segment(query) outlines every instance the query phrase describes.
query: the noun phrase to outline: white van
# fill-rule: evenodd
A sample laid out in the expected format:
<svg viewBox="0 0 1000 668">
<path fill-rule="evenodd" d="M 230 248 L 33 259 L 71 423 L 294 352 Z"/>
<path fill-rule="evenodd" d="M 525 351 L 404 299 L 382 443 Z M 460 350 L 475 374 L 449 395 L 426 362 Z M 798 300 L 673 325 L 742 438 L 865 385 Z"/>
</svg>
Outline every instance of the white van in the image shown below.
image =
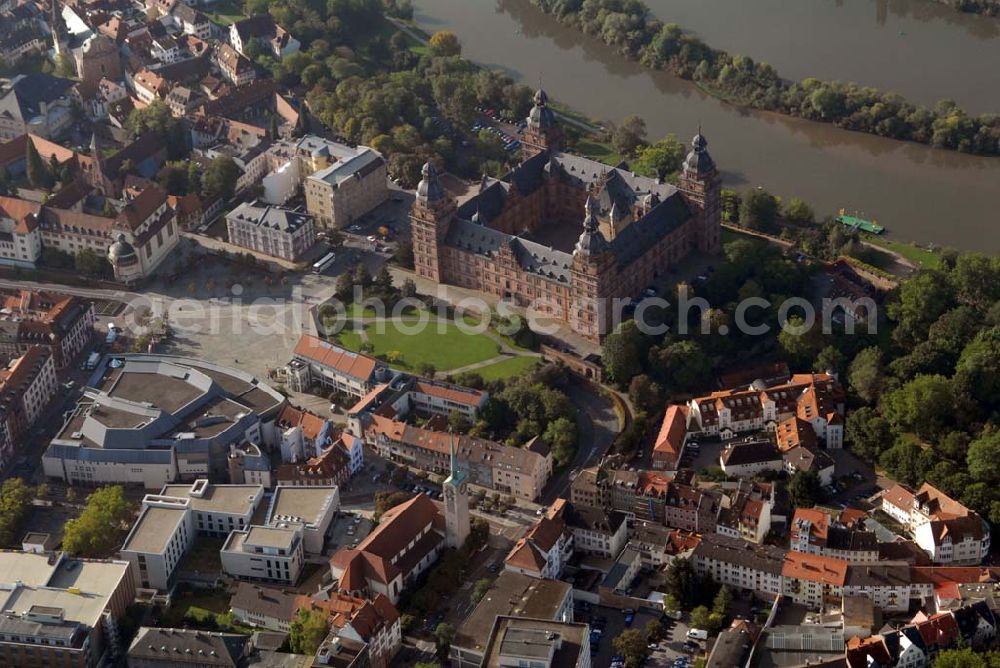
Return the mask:
<svg viewBox="0 0 1000 668">
<path fill-rule="evenodd" d="M 707 640 L 708 636 L 708 632 L 706 630 L 694 628 L 688 630 L 686 635 L 688 639 L 699 640 Z"/>
</svg>

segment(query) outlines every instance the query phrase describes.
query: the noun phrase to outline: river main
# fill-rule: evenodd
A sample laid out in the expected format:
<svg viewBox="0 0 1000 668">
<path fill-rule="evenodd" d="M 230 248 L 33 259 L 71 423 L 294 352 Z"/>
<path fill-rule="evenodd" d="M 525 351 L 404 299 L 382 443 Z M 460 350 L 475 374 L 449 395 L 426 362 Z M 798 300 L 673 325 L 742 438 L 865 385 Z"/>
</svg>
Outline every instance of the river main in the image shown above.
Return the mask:
<svg viewBox="0 0 1000 668">
<path fill-rule="evenodd" d="M 425 31 L 450 30 L 460 38 L 466 58 L 507 71 L 516 78 L 535 87 L 540 80 L 552 97 L 594 118 L 618 121 L 631 113 L 645 118 L 652 139 L 672 132 L 686 141 L 701 124 L 727 187 L 742 188 L 759 185 L 785 197 L 798 196 L 812 204 L 820 216 L 835 213 L 840 207 L 861 211 L 885 225 L 893 238 L 992 252 L 1000 251 L 1000 160 L 955 153 L 838 129 L 829 125 L 741 109 L 707 96 L 692 84 L 623 59 L 599 41 L 564 26 L 535 9 L 528 0 L 415 0 L 415 20 Z M 705 35 L 711 45 L 741 52 L 727 43 L 714 43 Z M 795 75 L 770 60 L 786 76 Z M 653 0 L 659 8 L 666 0 Z"/>
</svg>

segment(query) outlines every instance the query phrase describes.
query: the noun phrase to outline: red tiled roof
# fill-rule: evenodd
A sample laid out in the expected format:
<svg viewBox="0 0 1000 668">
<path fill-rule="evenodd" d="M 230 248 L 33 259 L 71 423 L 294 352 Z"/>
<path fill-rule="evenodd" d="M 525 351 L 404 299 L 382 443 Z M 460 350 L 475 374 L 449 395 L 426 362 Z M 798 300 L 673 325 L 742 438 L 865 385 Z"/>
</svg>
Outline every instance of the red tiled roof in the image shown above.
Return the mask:
<svg viewBox="0 0 1000 668">
<path fill-rule="evenodd" d="M 302 335 L 293 353 L 308 359 L 318 364 L 332 368 L 343 374 L 362 380 L 366 380 L 370 378 L 376 367 L 376 360 L 366 355 L 352 352 L 311 335 Z"/>
<path fill-rule="evenodd" d="M 839 559 L 804 553 L 789 551 L 785 557 L 781 576 L 786 577 L 812 581 L 834 586 L 843 586 L 847 575 L 848 562 Z"/>
<path fill-rule="evenodd" d="M 684 406 L 676 405 L 671 405 L 667 409 L 654 445 L 652 456 L 654 460 L 660 460 L 671 466 L 676 466 L 684 443 L 687 429 L 687 411 Z"/>
</svg>

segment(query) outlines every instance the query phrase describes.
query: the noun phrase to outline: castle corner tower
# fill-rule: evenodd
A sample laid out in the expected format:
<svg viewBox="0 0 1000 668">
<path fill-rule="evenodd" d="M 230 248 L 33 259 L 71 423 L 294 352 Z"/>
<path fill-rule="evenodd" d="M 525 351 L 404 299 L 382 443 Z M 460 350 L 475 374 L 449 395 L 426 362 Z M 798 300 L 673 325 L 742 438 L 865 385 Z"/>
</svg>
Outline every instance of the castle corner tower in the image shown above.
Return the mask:
<svg viewBox="0 0 1000 668">
<path fill-rule="evenodd" d="M 443 490 L 445 503 L 446 535 L 447 546 L 458 549 L 463 546 L 470 532 L 470 520 L 467 481 L 466 483 L 467 473 L 458 469 L 457 453 L 453 441 L 450 445 L 451 466 L 450 474 L 443 484 Z"/>
<path fill-rule="evenodd" d="M 714 254 L 720 252 L 721 222 L 721 181 L 715 164 L 707 150 L 708 143 L 700 130 L 691 141 L 691 149 L 684 162 L 679 181 L 678 187 L 690 207 L 697 217 L 697 245 L 700 252 Z"/>
<path fill-rule="evenodd" d="M 522 136 L 522 159 L 526 160 L 539 153 L 561 151 L 564 144 L 563 132 L 553 111 L 547 106 L 548 98 L 544 90 L 539 89 L 534 96 L 534 104 L 526 120 L 527 124 Z"/>
<path fill-rule="evenodd" d="M 440 182 L 436 169 L 431 162 L 426 162 L 422 169 L 422 178 L 417 187 L 415 200 L 410 213 L 415 270 L 418 275 L 439 283 L 444 281 L 441 268 L 441 249 L 456 210 L 456 203 L 448 194 Z"/>
</svg>

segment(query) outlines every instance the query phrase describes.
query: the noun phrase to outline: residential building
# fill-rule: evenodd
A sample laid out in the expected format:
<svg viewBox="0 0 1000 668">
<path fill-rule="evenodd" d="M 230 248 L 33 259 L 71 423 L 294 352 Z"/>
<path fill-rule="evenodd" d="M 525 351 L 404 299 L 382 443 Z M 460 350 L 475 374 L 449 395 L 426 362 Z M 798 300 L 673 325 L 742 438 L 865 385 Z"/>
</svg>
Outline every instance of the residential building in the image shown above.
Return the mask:
<svg viewBox="0 0 1000 668">
<path fill-rule="evenodd" d="M 301 596 L 297 597 L 297 610 L 308 609 L 317 610 L 326 614 L 332 633 L 339 639 L 367 644 L 370 664 L 372 668 L 388 668 L 402 646 L 402 636 L 399 612 L 384 594 L 377 594 L 369 601 L 359 597 L 333 592 L 328 598 Z"/>
<path fill-rule="evenodd" d="M 127 354 L 104 359 L 98 370 L 98 380 L 85 390 L 76 406 L 41 458 L 45 475 L 74 484 L 139 484 L 158 491 L 167 483 L 225 476 L 229 473 L 230 446 L 262 442 L 262 423 L 272 420 L 284 403 L 284 396 L 249 374 L 203 361 L 166 355 Z"/>
<path fill-rule="evenodd" d="M 384 512 L 378 526 L 354 548 L 340 548 L 330 560 L 331 574 L 336 583 L 335 590 L 342 593 L 372 598 L 378 594 L 386 595 L 395 606 L 404 588 L 410 585 L 437 560 L 438 555 L 445 546 L 446 519 L 427 495 L 418 494 L 411 499 Z"/>
<path fill-rule="evenodd" d="M 226 214 L 227 230 L 230 243 L 257 252 L 291 261 L 297 261 L 316 244 L 316 234 L 312 215 L 303 212 L 270 205 L 263 205 L 256 200 L 252 202 L 244 202 L 232 211 Z"/>
<path fill-rule="evenodd" d="M 777 472 L 784 469 L 784 459 L 776 447 L 769 442 L 763 441 L 761 442 L 740 442 L 727 445 L 720 455 L 720 464 L 723 471 L 727 476 L 743 478 L 749 478 L 765 471 Z"/>
<path fill-rule="evenodd" d="M 323 555 L 326 535 L 340 505 L 339 489 L 335 486 L 285 486 L 279 484 L 272 497 L 267 513 L 267 525 L 273 527 L 301 527 L 303 548 L 307 556 Z"/>
<path fill-rule="evenodd" d="M 138 668 L 175 668 L 179 666 L 244 666 L 253 652 L 250 637 L 245 635 L 185 629 L 141 627 L 127 651 L 128 666 Z"/>
<path fill-rule="evenodd" d="M 879 549 L 877 537 L 874 532 L 848 528 L 833 521 L 825 511 L 818 509 L 797 508 L 794 514 L 791 527 L 790 546 L 792 550 L 840 559 L 855 564 L 867 564 L 879 561 Z"/>
<path fill-rule="evenodd" d="M 134 94 L 142 103 L 148 105 L 157 100 L 165 99 L 170 88 L 169 83 L 155 72 L 147 69 L 143 69 L 136 73 L 131 78 L 131 83 Z M 174 47 L 176 50 L 176 43 Z"/>
<path fill-rule="evenodd" d="M 700 543 L 701 535 L 681 529 L 674 529 L 651 522 L 640 520 L 634 520 L 628 530 L 628 544 L 638 549 L 644 567 L 651 570 L 657 570 L 669 564 L 676 558 L 691 558 L 694 549 Z"/>
<path fill-rule="evenodd" d="M 26 10 L 34 5 L 26 4 L 10 10 L 6 8 L 0 15 L 0 58 L 9 66 L 14 66 L 24 57 L 29 54 L 42 52 L 47 48 L 48 36 L 41 26 L 41 22 L 37 17 L 29 15 Z"/>
<path fill-rule="evenodd" d="M 28 133 L 49 139 L 59 139 L 73 124 L 73 107 L 81 102 L 74 81 L 42 73 L 16 75 L 13 79 L 0 81 L 0 140 L 7 141 Z"/>
<path fill-rule="evenodd" d="M 242 444 L 230 443 L 227 464 L 230 481 L 235 484 L 242 484 L 259 485 L 265 488 L 269 488 L 273 486 L 270 456 L 257 445 L 248 442 Z"/>
<path fill-rule="evenodd" d="M 276 476 L 279 485 L 288 486 L 321 486 L 344 485 L 351 477 L 351 460 L 344 450 L 335 444 L 318 456 L 310 458 L 302 462 L 283 464 L 279 465 Z"/>
<path fill-rule="evenodd" d="M 538 91 L 526 122 L 521 163 L 501 180 L 484 178 L 478 192 L 459 206 L 442 185 L 434 165 L 427 162 L 410 215 L 417 275 L 426 279 L 484 292 L 526 306 L 531 305 L 568 324 L 576 332 L 594 341 L 611 331 L 619 316 L 612 311 L 617 298 L 632 298 L 697 249 L 710 254 L 719 251 L 720 191 L 718 172 L 707 150 L 707 141 L 700 133 L 695 137 L 681 173 L 679 188 L 615 167 L 563 152 L 563 133 L 544 91 Z M 558 227 L 566 231 L 553 246 L 535 240 L 543 229 Z M 543 239 L 554 238 L 549 230 Z"/>
<path fill-rule="evenodd" d="M 290 632 L 290 625 L 297 612 L 299 594 L 275 587 L 240 581 L 230 600 L 230 607 L 236 622 L 251 626 L 286 633 Z"/>
<path fill-rule="evenodd" d="M 467 474 L 470 483 L 485 487 L 523 499 L 534 500 L 540 495 L 552 472 L 552 457 L 548 447 L 539 437 L 519 449 L 483 439 L 436 430 L 432 426 L 418 427 L 393 418 L 384 417 L 376 412 L 370 416 L 370 421 L 364 432 L 364 438 L 383 458 L 423 470 L 441 473 L 448 471 L 450 463 L 451 443 L 455 442 L 459 464 Z"/>
<path fill-rule="evenodd" d="M 628 537 L 627 522 L 624 514 L 616 510 L 607 511 L 591 506 L 568 504 L 564 514 L 567 527 L 573 538 L 574 550 L 581 552 L 594 554 L 608 558 L 613 558 L 621 552 L 625 545 Z"/>
<path fill-rule="evenodd" d="M 256 78 L 256 69 L 250 60 L 227 43 L 221 43 L 216 46 L 214 60 L 225 79 L 236 86 L 241 86 L 249 83 Z"/>
<path fill-rule="evenodd" d="M 591 658 L 589 628 L 587 624 L 570 622 L 555 622 L 545 619 L 534 619 L 521 616 L 497 616 L 484 651 L 483 668 L 496 668 L 526 665 L 541 668 L 591 668 Z"/>
<path fill-rule="evenodd" d="M 492 583 L 490 589 L 457 629 L 450 646 L 449 657 L 456 668 L 479 668 L 484 658 L 484 654 L 494 622 L 500 616 L 514 615 L 557 622 L 573 622 L 573 585 L 557 580 L 544 580 L 505 570 Z"/>
<path fill-rule="evenodd" d="M 0 310 L 0 355 L 11 357 L 23 355 L 31 348 L 38 347 L 47 350 L 51 355 L 56 369 L 62 369 L 72 364 L 79 353 L 91 343 L 96 320 L 93 303 L 77 297 L 26 290 L 21 290 L 14 293 L 0 294 L 4 304 Z"/>
<path fill-rule="evenodd" d="M 633 584 L 643 565 L 643 561 L 638 548 L 630 544 L 625 547 L 615 558 L 599 586 L 598 591 L 601 597 L 602 603 L 616 601 L 616 597 L 631 596 Z"/>
<path fill-rule="evenodd" d="M 774 546 L 753 544 L 745 541 L 717 534 L 704 534 L 693 552 L 693 563 L 697 572 L 704 575 L 710 575 L 715 582 L 739 589 L 750 590 L 771 595 L 783 594 L 782 575 L 785 559 L 785 551 Z"/>
<path fill-rule="evenodd" d="M 296 522 L 280 522 L 272 526 L 252 525 L 245 529 L 232 531 L 220 552 L 223 572 L 232 577 L 244 580 L 274 582 L 290 585 L 296 584 L 304 562 L 303 526 Z"/>
<path fill-rule="evenodd" d="M 676 471 L 679 467 L 680 462 L 687 439 L 687 407 L 682 405 L 672 405 L 667 407 L 666 412 L 652 450 L 651 459 L 651 468 L 658 470 Z"/>
<path fill-rule="evenodd" d="M 129 565 L 123 561 L 70 559 L 62 553 L 31 553 L 4 549 L 0 554 L 0 601 L 4 612 L 0 619 L 0 666 L 65 666 L 71 668 L 90 668 L 104 664 L 123 649 L 119 645 L 119 625 L 135 595 L 135 586 L 129 572 Z"/>
<path fill-rule="evenodd" d="M 193 35 L 199 39 L 207 41 L 212 37 L 212 23 L 203 13 L 194 7 L 182 2 L 177 2 L 170 12 L 170 16 L 174 24 L 186 35 Z"/>
<path fill-rule="evenodd" d="M 779 445 L 787 445 L 787 433 L 783 430 L 786 420 L 795 416 L 811 427 L 815 437 L 826 443 L 828 449 L 842 448 L 843 436 L 844 392 L 835 377 L 826 373 L 794 374 L 790 380 L 769 386 L 761 381 L 755 381 L 750 387 L 725 390 L 691 400 L 687 405 L 687 432 L 689 436 L 716 435 L 728 439 L 742 433 L 776 428 Z"/>
<path fill-rule="evenodd" d="M 843 593 L 843 589 L 847 576 L 848 563 L 842 560 L 812 554 L 790 551 L 785 556 L 782 571 L 782 594 L 788 597 L 795 602 L 814 608 L 818 608 L 828 603 L 839 603 Z"/>
<path fill-rule="evenodd" d="M 904 562 L 884 562 L 848 565 L 843 585 L 843 597 L 864 596 L 872 600 L 875 606 L 884 613 L 894 613 L 905 612 L 909 609 L 911 589 L 909 565 Z"/>
<path fill-rule="evenodd" d="M 557 499 L 541 518 L 515 543 L 505 559 L 505 570 L 537 578 L 558 579 L 574 551 L 573 533 L 566 528 L 566 503 L 564 499 Z"/>
<path fill-rule="evenodd" d="M 773 502 L 771 496 L 762 494 L 760 488 L 750 485 L 745 488 L 742 484 L 731 494 L 722 497 L 715 527 L 716 533 L 756 543 L 762 543 L 771 529 L 771 510 Z"/>
<path fill-rule="evenodd" d="M 326 228 L 345 228 L 388 199 L 387 166 L 383 157 L 373 149 L 362 146 L 354 148 L 338 145 L 328 155 L 328 165 L 306 176 L 304 186 L 307 210 L 316 217 L 319 224 Z"/>
<path fill-rule="evenodd" d="M 23 441 L 24 434 L 33 427 L 58 390 L 59 385 L 51 353 L 43 347 L 31 347 L 22 356 L 13 360 L 4 368 L 0 368 L 0 466 L 5 467 L 11 463 Z"/>
<path fill-rule="evenodd" d="M 309 411 L 286 404 L 273 422 L 269 424 L 264 433 L 265 443 L 272 447 L 279 446 L 283 462 L 298 462 L 310 458 L 320 456 L 331 444 L 334 437 L 334 428 L 331 422 Z"/>
<path fill-rule="evenodd" d="M 980 564 L 989 552 L 990 544 L 990 529 L 988 523 L 978 515 L 928 483 L 924 483 L 915 493 L 898 484 L 884 491 L 881 498 L 881 509 L 902 524 L 912 535 L 915 541 L 935 564 Z"/>
<path fill-rule="evenodd" d="M 230 25 L 229 41 L 239 53 L 246 55 L 248 46 L 251 41 L 256 41 L 278 60 L 298 51 L 300 47 L 299 41 L 293 37 L 283 28 L 277 25 L 269 14 L 262 14 L 237 21 Z"/>
</svg>

